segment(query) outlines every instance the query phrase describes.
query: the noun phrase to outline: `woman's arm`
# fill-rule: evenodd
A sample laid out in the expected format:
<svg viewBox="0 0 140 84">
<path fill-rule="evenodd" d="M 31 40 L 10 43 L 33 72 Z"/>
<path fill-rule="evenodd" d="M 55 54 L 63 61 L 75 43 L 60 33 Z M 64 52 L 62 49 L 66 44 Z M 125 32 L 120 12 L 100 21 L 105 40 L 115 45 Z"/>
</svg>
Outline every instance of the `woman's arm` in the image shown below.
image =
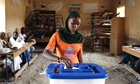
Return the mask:
<svg viewBox="0 0 140 84">
<path fill-rule="evenodd" d="M 62 58 L 53 54 L 50 50 L 46 49 L 43 51 L 43 57 L 48 60 L 50 61 L 57 62 L 65 64 L 67 68 L 72 68 L 72 61 L 71 60 L 66 58 Z"/>
<path fill-rule="evenodd" d="M 78 56 L 79 63 L 83 63 L 82 54 L 81 54 L 76 55 Z"/>
<path fill-rule="evenodd" d="M 51 61 L 55 62 L 54 61 L 56 62 L 58 60 L 58 56 L 55 56 L 50 50 L 46 49 L 43 51 L 43 57 L 48 60 Z"/>
</svg>

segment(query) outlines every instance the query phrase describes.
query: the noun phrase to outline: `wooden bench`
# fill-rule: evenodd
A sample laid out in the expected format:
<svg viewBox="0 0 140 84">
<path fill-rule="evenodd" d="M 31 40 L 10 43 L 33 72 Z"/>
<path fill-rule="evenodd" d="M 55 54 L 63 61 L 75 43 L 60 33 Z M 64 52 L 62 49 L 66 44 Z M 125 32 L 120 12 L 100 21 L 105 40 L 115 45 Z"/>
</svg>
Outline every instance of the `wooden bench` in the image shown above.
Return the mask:
<svg viewBox="0 0 140 84">
<path fill-rule="evenodd" d="M 29 48 L 31 48 L 29 47 L 33 45 L 37 42 L 29 42 L 29 43 L 22 47 L 21 49 L 17 50 L 13 50 L 12 52 L 8 53 L 6 53 L 0 52 L 0 55 L 5 56 L 6 56 L 7 59 L 7 55 L 9 57 L 10 56 L 14 58 L 18 56 L 22 53 Z M 20 77 L 20 75 L 26 68 L 26 67 L 32 63 L 33 63 L 33 62 L 37 56 L 37 55 L 36 53 L 34 57 L 33 55 L 33 57 L 29 62 L 25 63 L 17 73 L 14 73 L 14 80 L 18 78 L 19 75 Z M 6 69 L 6 78 L 7 82 L 10 82 L 9 78 L 9 74 L 7 68 Z M 14 63 L 12 63 L 13 65 L 14 68 Z M 7 64 L 6 67 L 8 67 Z M 13 62 L 14 62 L 14 61 L 13 60 Z"/>
</svg>

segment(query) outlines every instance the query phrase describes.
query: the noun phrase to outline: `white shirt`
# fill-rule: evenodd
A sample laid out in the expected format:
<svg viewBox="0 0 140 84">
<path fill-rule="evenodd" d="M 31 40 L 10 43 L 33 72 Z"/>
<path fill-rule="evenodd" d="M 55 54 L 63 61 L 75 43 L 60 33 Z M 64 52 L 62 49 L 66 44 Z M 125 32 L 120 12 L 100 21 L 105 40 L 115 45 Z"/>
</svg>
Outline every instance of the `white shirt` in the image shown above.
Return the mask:
<svg viewBox="0 0 140 84">
<path fill-rule="evenodd" d="M 15 71 L 21 68 L 20 65 L 20 64 L 22 61 L 20 57 L 18 56 L 14 58 L 14 66 L 15 64 L 14 69 L 13 71 L 13 65 L 12 68 L 12 73 L 15 69 Z M 4 49 L 4 44 L 3 43 L 7 44 L 5 41 L 0 38 L 0 51 L 3 51 Z M 6 63 L 5 59 L 1 62 L 5 65 L 6 65 Z M 9 59 L 9 61 L 7 61 L 8 65 L 10 65 L 12 63 Z"/>
<path fill-rule="evenodd" d="M 20 32 L 19 36 L 21 39 L 25 41 L 26 35 L 27 34 L 21 34 Z"/>
<path fill-rule="evenodd" d="M 23 40 L 19 37 L 18 36 L 16 40 L 12 37 L 14 36 L 10 37 L 9 41 L 12 46 L 13 47 L 17 47 L 18 49 L 22 48 L 25 43 L 24 40 Z"/>
</svg>

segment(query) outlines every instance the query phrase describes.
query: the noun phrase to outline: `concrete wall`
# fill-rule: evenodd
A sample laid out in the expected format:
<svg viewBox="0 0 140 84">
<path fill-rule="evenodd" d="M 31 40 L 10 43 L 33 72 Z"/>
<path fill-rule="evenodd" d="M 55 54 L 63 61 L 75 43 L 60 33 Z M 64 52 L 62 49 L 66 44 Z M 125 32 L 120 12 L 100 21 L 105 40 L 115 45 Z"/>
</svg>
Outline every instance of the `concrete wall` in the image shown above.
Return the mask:
<svg viewBox="0 0 140 84">
<path fill-rule="evenodd" d="M 92 19 L 91 14 L 95 11 L 90 11 L 90 13 L 85 13 L 84 8 L 84 3 L 91 4 L 96 4 L 97 2 L 98 6 L 97 12 L 103 12 L 105 10 L 111 10 L 112 7 L 111 6 L 112 3 L 110 2 L 113 0 L 35 0 L 36 2 L 36 9 L 40 9 L 39 10 L 41 9 L 41 4 L 45 4 L 46 6 L 46 8 L 41 10 L 49 10 L 52 6 L 52 9 L 54 6 L 57 11 L 57 14 L 62 14 L 63 16 L 64 22 L 68 14 L 68 4 L 81 4 L 81 13 L 80 13 L 82 17 L 82 23 L 79 29 L 78 28 L 79 32 L 80 32 L 85 36 L 89 35 L 92 28 Z M 58 8 L 55 4 L 53 5 L 50 4 L 55 3 L 56 3 L 60 4 L 61 8 L 59 10 Z M 104 5 L 105 7 L 106 8 L 101 8 L 101 5 Z M 51 7 L 49 6 L 51 5 Z"/>
<path fill-rule="evenodd" d="M 103 12 L 106 8 L 106 10 L 112 10 L 115 14 L 116 12 L 116 8 L 121 5 L 125 5 L 126 7 L 126 16 L 125 23 L 126 27 L 125 28 L 125 32 L 124 32 L 126 37 L 128 41 L 128 42 L 136 40 L 136 41 L 138 40 L 139 42 L 140 38 L 140 19 L 140 14 L 139 10 L 140 6 L 140 0 L 121 0 L 121 4 L 119 6 L 118 4 L 118 0 L 80 0 L 76 1 L 78 0 L 30 0 L 31 2 L 29 5 L 28 0 L 21 0 L 21 5 L 19 5 L 13 4 L 12 0 L 5 0 L 6 14 L 6 31 L 12 33 L 17 27 L 19 31 L 19 29 L 23 26 L 24 26 L 24 23 L 25 19 L 32 10 L 34 10 L 34 6 L 36 10 L 37 9 L 41 9 L 40 5 L 42 4 L 46 4 L 46 8 L 43 10 L 48 10 L 48 6 L 52 3 L 61 3 L 61 9 L 57 11 L 57 14 L 62 14 L 64 18 L 64 22 L 66 18 L 68 13 L 68 4 L 81 4 L 81 9 L 82 23 L 79 29 L 79 30 L 82 34 L 86 36 L 89 35 L 90 32 L 92 27 L 91 20 L 91 13 L 85 13 L 84 10 L 84 3 L 90 3 L 95 4 L 93 3 L 98 3 L 98 10 L 99 12 Z M 129 6 L 127 5 L 127 1 L 135 1 L 135 4 L 133 6 Z M 104 4 L 105 8 L 100 8 L 102 4 L 103 6 Z M 33 1 L 34 1 L 35 4 L 33 6 Z M 53 6 L 54 5 L 50 6 L 53 7 Z M 3 24 L 5 24 L 4 22 Z"/>
<path fill-rule="evenodd" d="M 121 0 L 121 4 L 119 5 L 118 6 L 118 1 L 116 0 L 113 1 L 114 5 L 113 6 L 112 5 L 113 9 L 114 12 L 118 10 L 116 10 L 117 8 L 117 7 L 121 6 L 125 6 L 125 33 L 124 31 L 125 35 L 126 43 L 131 44 L 140 44 L 140 13 L 139 9 L 140 7 L 139 3 L 140 5 L 140 0 Z"/>
<path fill-rule="evenodd" d="M 30 6 L 30 3 L 29 5 L 28 0 L 19 0 L 21 1 L 20 4 L 15 4 L 14 5 L 13 0 L 5 0 L 6 2 L 5 1 L 6 13 L 6 32 L 9 33 L 10 37 L 12 33 L 12 32 L 16 30 L 17 28 L 18 32 L 22 26 L 24 26 L 25 17 L 26 13 L 26 6 Z"/>
<path fill-rule="evenodd" d="M 6 0 L 6 30 L 8 34 L 9 32 L 10 34 L 17 29 L 16 28 L 19 30 L 23 25 L 24 27 L 24 22 L 26 18 L 33 9 L 34 11 L 34 6 L 35 8 L 35 9 L 39 9 L 40 11 L 41 7 L 40 8 L 41 4 L 46 4 L 46 8 L 43 10 L 48 10 L 48 6 L 52 3 L 63 3 L 61 4 L 62 8 L 58 11 L 57 10 L 57 14 L 62 14 L 63 16 L 64 22 L 66 18 L 68 13 L 68 4 L 81 4 L 81 9 L 82 23 L 79 29 L 80 32 L 85 36 L 89 35 L 92 28 L 92 24 L 91 24 L 92 22 L 91 15 L 94 11 L 89 13 L 85 13 L 84 10 L 84 6 L 83 8 L 84 3 L 93 4 L 98 4 L 98 5 L 97 9 L 98 8 L 96 12 L 103 12 L 105 10 L 111 10 L 111 0 L 77 0 L 79 1 L 73 0 L 30 0 L 31 2 L 29 5 L 28 0 L 19 0 L 21 1 L 21 5 L 13 4 L 12 0 Z M 104 5 L 105 7 L 106 8 L 101 8 L 101 5 Z M 55 5 L 53 6 L 53 5 L 49 7 L 55 7 Z"/>
<path fill-rule="evenodd" d="M 134 6 L 130 6 L 126 5 L 126 25 L 125 32 L 126 36 L 130 39 L 128 40 L 130 44 L 131 43 L 135 42 L 135 40 L 140 41 L 140 10 L 139 12 L 140 4 L 140 0 L 134 0 L 135 2 Z M 134 38 L 134 42 L 133 40 Z"/>
</svg>

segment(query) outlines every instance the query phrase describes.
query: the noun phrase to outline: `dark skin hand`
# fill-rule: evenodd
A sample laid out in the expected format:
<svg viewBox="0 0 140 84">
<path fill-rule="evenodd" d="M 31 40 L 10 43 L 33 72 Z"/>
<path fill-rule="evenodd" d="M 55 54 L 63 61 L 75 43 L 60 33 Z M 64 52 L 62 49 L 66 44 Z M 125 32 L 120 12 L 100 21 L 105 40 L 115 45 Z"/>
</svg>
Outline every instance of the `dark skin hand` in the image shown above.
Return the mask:
<svg viewBox="0 0 140 84">
<path fill-rule="evenodd" d="M 43 56 L 44 58 L 54 62 L 55 61 L 59 60 L 58 59 L 58 56 L 55 55 L 50 51 L 46 49 L 45 49 L 43 53 Z M 72 68 L 73 66 L 72 65 L 72 61 L 70 59 L 64 58 L 60 58 L 59 62 L 60 60 L 60 63 L 65 64 L 67 68 Z"/>
<path fill-rule="evenodd" d="M 14 47 L 10 49 L 14 50 L 17 50 L 19 48 L 16 47 Z"/>
<path fill-rule="evenodd" d="M 65 64 L 67 68 L 72 68 L 73 67 L 72 64 L 71 60 L 70 60 L 66 58 L 61 58 L 60 60 L 60 64 L 61 63 Z"/>
</svg>

